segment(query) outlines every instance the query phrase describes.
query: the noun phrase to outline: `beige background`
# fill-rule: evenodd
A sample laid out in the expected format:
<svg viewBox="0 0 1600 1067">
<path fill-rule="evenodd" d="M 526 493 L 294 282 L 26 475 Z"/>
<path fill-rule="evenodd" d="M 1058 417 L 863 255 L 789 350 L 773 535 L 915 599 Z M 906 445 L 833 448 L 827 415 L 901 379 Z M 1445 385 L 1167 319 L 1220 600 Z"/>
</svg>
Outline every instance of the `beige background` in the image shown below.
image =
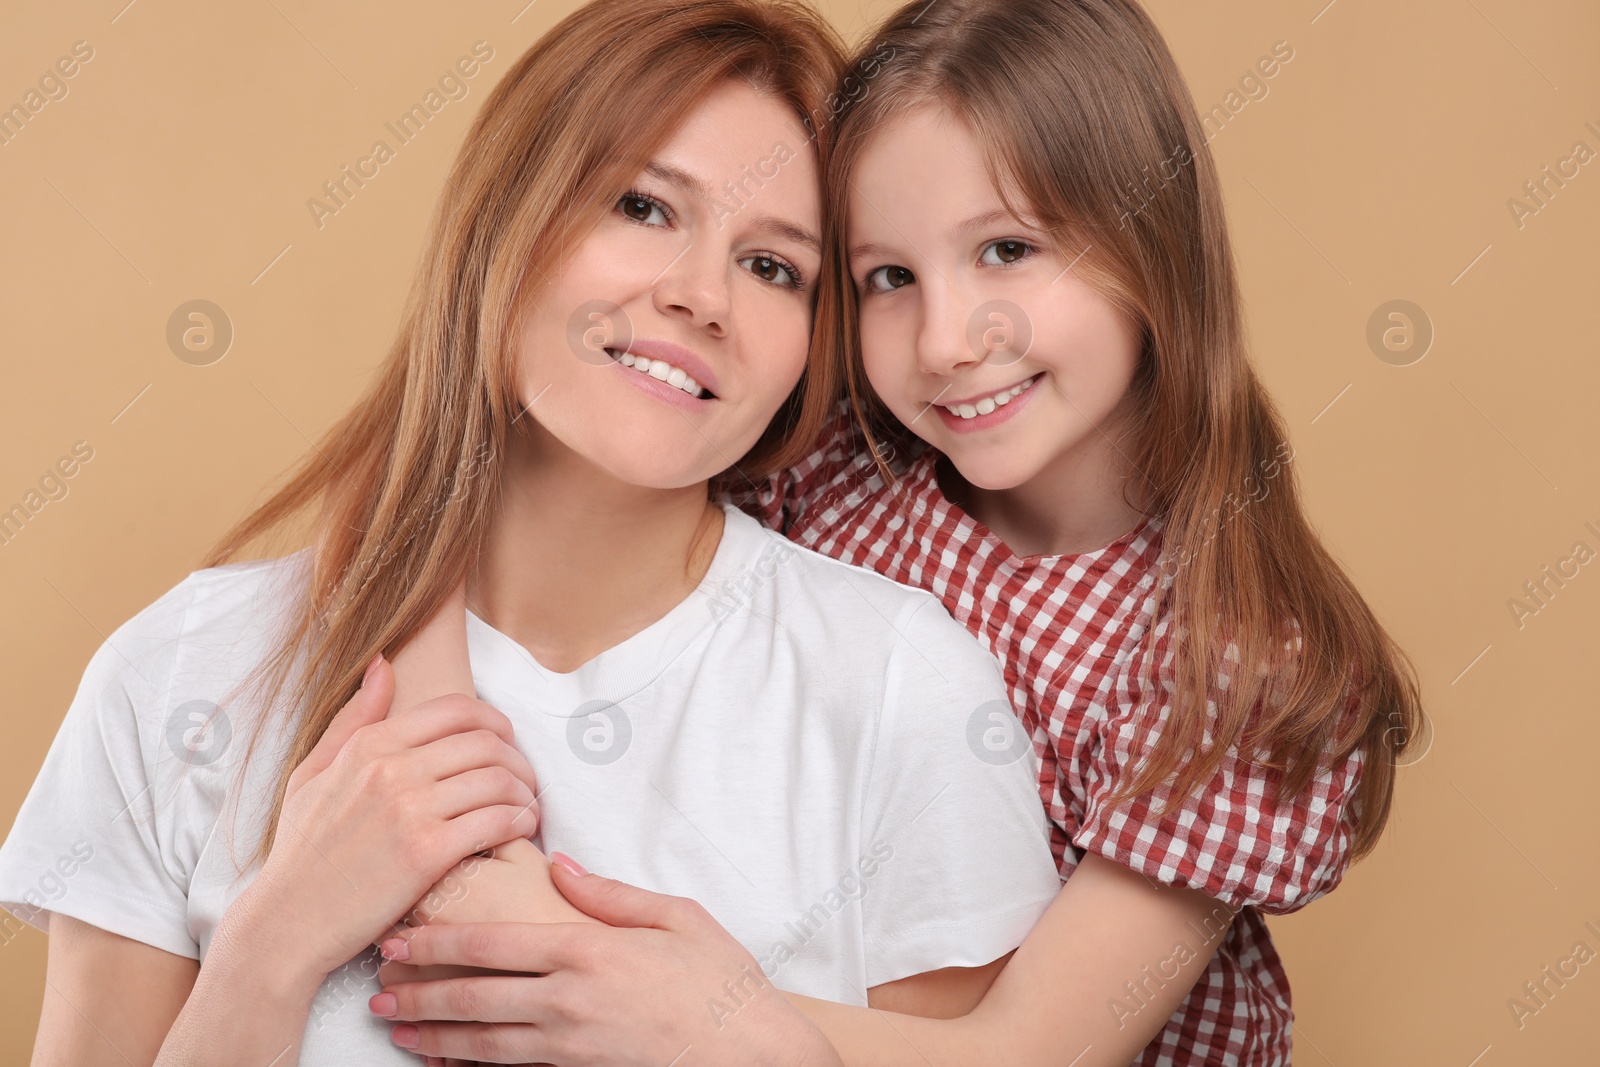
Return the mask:
<svg viewBox="0 0 1600 1067">
<path fill-rule="evenodd" d="M 1600 962 L 1584 967 L 1518 1027 L 1507 1002 L 1583 943 L 1600 953 L 1600 863 L 1596 857 L 1596 658 L 1600 565 L 1585 567 L 1519 627 L 1507 602 L 1581 540 L 1600 551 L 1600 471 L 1594 461 L 1600 163 L 1587 165 L 1519 228 L 1507 201 L 1583 142 L 1600 152 L 1600 10 L 1589 0 L 1152 1 L 1202 108 L 1222 103 L 1255 61 L 1286 40 L 1296 55 L 1216 136 L 1258 362 L 1288 419 L 1311 512 L 1333 549 L 1420 667 L 1436 737 L 1428 754 L 1405 772 L 1387 841 L 1333 896 L 1273 925 L 1295 987 L 1298 1064 L 1504 1066 L 1595 1062 Z M 0 316 L 5 386 L 0 401 L 0 510 L 22 501 L 50 466 L 84 440 L 95 455 L 0 553 L 0 648 L 5 649 L 0 825 L 10 824 L 92 652 L 107 633 L 194 568 L 203 549 L 348 405 L 388 344 L 441 176 L 486 89 L 574 0 L 323 5 L 297 0 L 209 4 L 188 0 L 10 5 L 0 37 L 0 106 L 10 107 L 80 39 L 95 55 L 0 153 Z M 305 204 L 481 38 L 495 51 L 464 101 L 451 103 L 320 230 Z M 0 1063 L 25 1062 L 39 1011 L 46 939 L 31 930 L 0 946 Z M 237 331 L 227 356 L 209 367 L 181 363 L 165 341 L 169 314 L 196 297 L 220 304 Z M 1380 362 L 1365 340 L 1369 316 L 1397 297 L 1421 305 L 1437 333 L 1427 357 L 1407 367 Z M 888 5 L 834 0 L 824 6 L 854 36 Z"/>
</svg>

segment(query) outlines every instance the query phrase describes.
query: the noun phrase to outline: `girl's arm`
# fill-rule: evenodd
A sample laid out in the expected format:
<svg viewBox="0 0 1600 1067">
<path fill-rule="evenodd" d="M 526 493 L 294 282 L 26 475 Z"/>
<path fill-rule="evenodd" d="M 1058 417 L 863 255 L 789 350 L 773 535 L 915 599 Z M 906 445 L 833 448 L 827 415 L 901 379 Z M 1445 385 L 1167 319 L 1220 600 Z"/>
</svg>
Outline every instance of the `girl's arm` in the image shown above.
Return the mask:
<svg viewBox="0 0 1600 1067">
<path fill-rule="evenodd" d="M 503 1063 L 560 1060 L 578 1050 L 610 1050 L 584 1061 L 617 1065 L 669 1061 L 690 1044 L 702 1064 L 801 1063 L 929 1067 L 998 1063 L 1019 1067 L 1125 1067 L 1163 1026 L 1207 966 L 1235 912 L 1197 891 L 1153 885 L 1140 875 L 1091 853 L 1086 855 L 1049 909 L 984 994 L 989 968 L 951 968 L 874 988 L 864 1009 L 788 994 L 775 998 L 749 954 L 698 905 L 554 864 L 550 870 L 558 889 L 584 912 L 611 925 L 597 928 L 567 923 L 425 926 L 385 943 L 385 955 L 425 966 L 445 964 L 547 974 L 548 980 L 497 976 L 409 983 L 392 967 L 372 1009 L 398 1023 L 396 1041 L 422 1054 Z M 731 978 L 751 1005 L 734 1015 L 745 1027 L 709 1027 L 707 998 L 724 997 Z M 981 1000 L 970 1013 L 954 1018 L 919 1018 L 914 1012 L 940 1013 Z"/>
<path fill-rule="evenodd" d="M 881 1012 L 788 995 L 822 1030 L 847 1064 L 885 1067 L 1002 1062 L 1019 1067 L 1114 1067 L 1124 1067 L 1159 1032 L 1209 964 L 1235 912 L 1198 891 L 1151 884 L 1145 877 L 1094 854 L 1087 854 L 977 1007 L 962 1019 L 944 1020 Z"/>
</svg>

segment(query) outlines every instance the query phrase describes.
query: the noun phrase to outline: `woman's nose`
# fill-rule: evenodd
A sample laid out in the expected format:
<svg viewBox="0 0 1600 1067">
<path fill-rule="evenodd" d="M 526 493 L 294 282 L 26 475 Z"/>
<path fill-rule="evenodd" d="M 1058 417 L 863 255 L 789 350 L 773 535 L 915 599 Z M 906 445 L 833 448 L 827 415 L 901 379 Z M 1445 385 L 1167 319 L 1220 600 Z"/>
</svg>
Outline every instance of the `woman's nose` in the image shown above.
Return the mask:
<svg viewBox="0 0 1600 1067">
<path fill-rule="evenodd" d="M 663 270 L 653 285 L 653 299 L 658 310 L 665 314 L 686 316 L 692 324 L 716 332 L 726 330 L 731 312 L 728 255 L 709 243 L 690 241 Z"/>
</svg>

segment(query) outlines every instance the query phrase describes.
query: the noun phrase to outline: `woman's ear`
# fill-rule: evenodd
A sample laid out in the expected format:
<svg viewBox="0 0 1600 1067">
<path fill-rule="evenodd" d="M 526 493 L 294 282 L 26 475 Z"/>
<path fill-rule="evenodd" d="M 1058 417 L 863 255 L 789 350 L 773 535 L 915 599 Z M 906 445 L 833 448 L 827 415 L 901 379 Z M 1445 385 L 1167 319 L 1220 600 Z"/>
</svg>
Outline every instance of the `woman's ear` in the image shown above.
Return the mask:
<svg viewBox="0 0 1600 1067">
<path fill-rule="evenodd" d="M 399 714 L 437 697 L 452 694 L 475 695 L 466 637 L 466 602 L 464 583 L 453 589 L 417 634 L 390 658 L 396 687 L 389 714 Z"/>
</svg>

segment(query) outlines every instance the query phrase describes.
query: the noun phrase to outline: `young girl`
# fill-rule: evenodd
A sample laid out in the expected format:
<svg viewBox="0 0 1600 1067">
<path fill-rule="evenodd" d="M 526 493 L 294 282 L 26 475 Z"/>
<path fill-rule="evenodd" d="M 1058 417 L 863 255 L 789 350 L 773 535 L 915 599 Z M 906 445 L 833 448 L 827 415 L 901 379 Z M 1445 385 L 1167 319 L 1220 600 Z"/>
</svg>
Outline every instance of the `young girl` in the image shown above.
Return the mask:
<svg viewBox="0 0 1600 1067">
<path fill-rule="evenodd" d="M 784 980 L 817 996 L 865 1005 L 882 988 L 904 995 L 1007 956 L 1059 889 L 1026 765 L 974 761 L 965 734 L 973 710 L 1006 707 L 996 664 L 930 595 L 797 547 L 716 498 L 711 486 L 738 456 L 754 469 L 792 464 L 826 418 L 836 390 L 828 365 L 807 373 L 822 222 L 816 130 L 842 57 L 831 29 L 808 7 L 737 0 L 598 0 L 566 18 L 510 69 L 475 120 L 443 196 L 403 331 L 377 382 L 291 480 L 223 542 L 216 563 L 317 505 L 315 544 L 287 558 L 214 566 L 192 575 L 116 632 L 96 656 L 0 856 L 0 900 L 26 903 L 70 873 L 42 910 L 51 912 L 49 983 L 35 1063 L 403 1065 L 415 1062 L 363 1008 L 377 988 L 374 942 L 458 861 L 531 832 L 535 785 L 559 799 L 544 835 L 660 889 L 701 894 L 750 946 L 791 940 Z M 461 585 L 469 679 L 496 707 L 457 693 L 384 717 L 396 684 L 386 662 Z M 727 1032 L 786 1049 L 815 1028 L 756 1009 L 725 1021 Z M 719 193 L 758 175 L 739 211 Z"/>
<path fill-rule="evenodd" d="M 1217 176 L 1189 95 L 1157 29 L 1131 0 L 915 0 L 893 15 L 862 51 L 878 69 L 843 113 L 826 183 L 842 223 L 833 249 L 846 290 L 834 340 L 846 355 L 850 397 L 810 458 L 743 495 L 746 505 L 798 543 L 929 590 L 997 656 L 1036 750 L 1063 892 L 973 1013 L 948 1021 L 882 1016 L 802 1001 L 850 1064 L 1288 1064 L 1291 1045 L 1291 990 L 1262 916 L 1290 912 L 1335 888 L 1351 861 L 1373 849 L 1389 810 L 1396 758 L 1419 720 L 1417 689 L 1405 661 L 1308 525 L 1297 498 L 1287 435 L 1249 364 Z M 573 961 L 566 1001 L 627 1003 L 627 1021 L 592 1007 L 593 1023 L 641 1028 L 700 1011 L 705 984 L 687 980 L 673 957 L 715 958 L 716 931 L 649 896 L 557 865 L 557 887 L 591 916 L 652 929 L 650 941 L 569 930 L 503 934 L 552 971 L 579 935 L 611 939 L 617 971 Z M 494 1036 L 481 1028 L 422 1024 L 422 1051 L 483 1056 Z M 442 927 L 411 932 L 389 950 L 421 962 L 458 958 L 461 932 Z M 440 1018 L 441 990 L 400 989 L 399 1019 Z M 543 1026 L 546 1054 L 581 1044 L 581 1023 Z M 518 1011 L 494 1019 L 548 1018 L 539 986 L 525 983 Z"/>
</svg>

